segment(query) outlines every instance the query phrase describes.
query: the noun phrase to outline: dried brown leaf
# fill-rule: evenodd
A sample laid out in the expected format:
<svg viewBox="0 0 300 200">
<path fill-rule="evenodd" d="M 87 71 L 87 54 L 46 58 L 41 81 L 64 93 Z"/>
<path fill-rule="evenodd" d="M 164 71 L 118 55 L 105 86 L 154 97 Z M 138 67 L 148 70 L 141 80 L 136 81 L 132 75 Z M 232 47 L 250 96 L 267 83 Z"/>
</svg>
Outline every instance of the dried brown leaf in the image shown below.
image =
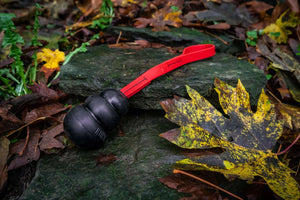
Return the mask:
<svg viewBox="0 0 300 200">
<path fill-rule="evenodd" d="M 294 12 L 298 13 L 299 11 L 299 4 L 298 0 L 289 0 L 287 1 L 290 5 L 290 8 L 292 12 Z"/>
<path fill-rule="evenodd" d="M 59 103 L 50 103 L 52 104 L 47 104 L 34 109 L 26 113 L 26 115 L 24 121 L 26 123 L 28 123 L 37 119 L 37 118 L 44 117 L 48 117 L 59 113 L 66 110 L 67 109 L 71 107 L 69 106 L 65 107 L 65 106 Z"/>
<path fill-rule="evenodd" d="M 260 57 L 256 57 L 254 63 L 258 68 L 264 71 L 267 71 L 269 61 L 268 60 L 264 58 L 259 56 Z"/>
<path fill-rule="evenodd" d="M 295 130 L 295 131 L 299 129 L 300 131 L 300 108 L 296 106 L 289 105 L 275 100 L 272 101 L 275 103 L 276 107 L 279 111 L 283 117 L 285 122 L 285 126 L 289 128 L 291 130 Z"/>
<path fill-rule="evenodd" d="M 152 17 L 150 25 L 151 26 L 153 27 L 153 31 L 167 31 L 170 29 L 166 26 L 181 27 L 182 25 L 182 20 L 180 19 L 181 15 L 181 11 L 179 11 L 173 12 L 171 8 L 167 7 L 163 7 L 165 8 L 160 9 L 153 14 Z"/>
<path fill-rule="evenodd" d="M 230 29 L 231 26 L 229 24 L 225 23 L 217 23 L 219 24 L 210 25 L 206 25 L 207 28 L 212 29 L 216 29 L 225 30 Z"/>
<path fill-rule="evenodd" d="M 75 3 L 76 5 L 81 11 L 84 15 L 84 16 L 95 15 L 99 13 L 100 7 L 101 9 L 102 0 L 84 0 L 86 1 L 75 0 Z"/>
<path fill-rule="evenodd" d="M 135 21 L 134 26 L 137 28 L 144 28 L 148 26 L 151 22 L 151 19 L 143 18 L 136 18 Z"/>
<path fill-rule="evenodd" d="M 266 11 L 267 11 L 272 8 L 273 8 L 273 6 L 261 1 L 249 1 L 251 2 L 246 2 L 245 4 L 248 9 L 250 12 L 254 12 L 263 16 L 260 17 L 263 17 Z"/>
<path fill-rule="evenodd" d="M 188 197 L 181 198 L 181 200 L 185 199 L 186 200 L 197 200 L 208 199 L 214 200 L 219 198 L 222 199 L 222 198 L 219 193 L 219 192 L 216 191 L 214 192 L 212 187 L 205 184 L 190 177 L 180 174 L 172 174 L 167 177 L 161 178 L 158 180 L 167 186 L 173 189 L 175 189 L 179 192 L 187 193 L 191 195 L 192 196 Z M 212 181 L 215 182 L 215 180 Z"/>
<path fill-rule="evenodd" d="M 22 139 L 15 143 L 11 145 L 10 152 L 10 154 L 15 154 L 16 156 L 10 163 L 8 167 L 8 170 L 12 170 L 18 168 L 27 164 L 33 161 L 37 161 L 39 159 L 40 155 L 40 150 L 38 146 L 38 144 L 40 137 L 40 131 L 38 127 L 35 127 L 30 129 L 30 137 L 26 148 L 24 151 L 24 147 L 26 144 L 26 139 Z M 22 156 L 19 155 L 23 150 L 23 152 Z"/>
<path fill-rule="evenodd" d="M 34 94 L 35 93 L 42 95 L 40 96 L 47 98 L 47 99 L 56 100 L 60 100 L 58 99 L 63 98 L 67 95 L 65 93 L 60 90 L 54 90 L 50 88 L 44 83 L 41 83 L 37 84 L 30 86 L 30 88 Z"/>
<path fill-rule="evenodd" d="M 6 105 L 2 105 L 1 107 L 0 105 L 0 127 L 1 133 L 4 133 L 9 131 L 12 130 L 16 129 L 23 125 L 24 123 L 11 112 L 10 111 L 10 106 Z"/>
<path fill-rule="evenodd" d="M 42 136 L 42 138 L 40 142 L 39 141 L 39 146 L 41 150 L 47 153 L 51 153 L 50 149 L 64 149 L 65 147 L 62 143 L 55 138 L 57 136 L 64 132 L 63 125 L 62 123 L 54 127 L 52 127 L 48 129 L 43 131 Z"/>
<path fill-rule="evenodd" d="M 9 153 L 9 148 L 10 142 L 7 138 L 3 137 L 1 137 L 0 140 L 0 192 L 1 190 L 5 184 L 7 180 L 7 161 Z"/>
</svg>

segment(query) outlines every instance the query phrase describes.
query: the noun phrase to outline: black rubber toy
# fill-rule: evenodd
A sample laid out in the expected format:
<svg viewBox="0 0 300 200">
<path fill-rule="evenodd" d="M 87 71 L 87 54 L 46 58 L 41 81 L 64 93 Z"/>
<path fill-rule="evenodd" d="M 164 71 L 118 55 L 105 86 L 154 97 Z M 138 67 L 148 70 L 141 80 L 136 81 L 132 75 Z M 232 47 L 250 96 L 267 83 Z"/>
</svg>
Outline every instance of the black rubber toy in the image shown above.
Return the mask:
<svg viewBox="0 0 300 200">
<path fill-rule="evenodd" d="M 128 108 L 128 100 L 126 96 L 119 91 L 112 89 L 108 89 L 97 95 L 93 95 L 87 98 L 84 104 L 74 107 L 66 116 L 64 120 L 65 133 L 74 143 L 76 146 L 87 149 L 92 149 L 97 148 L 102 146 L 107 138 L 109 131 L 118 125 L 121 117 L 127 112 Z"/>
<path fill-rule="evenodd" d="M 215 53 L 215 46 L 211 44 L 202 44 L 188 47 L 184 49 L 182 54 L 166 61 L 151 68 L 120 90 L 120 91 L 112 89 L 106 90 L 99 95 L 94 95 L 87 98 L 84 104 L 74 107 L 66 116 L 64 120 L 64 130 L 67 136 L 79 147 L 92 149 L 93 148 L 97 148 L 102 146 L 107 138 L 109 131 L 118 125 L 120 119 L 127 111 L 128 103 L 128 99 L 135 94 L 151 83 L 151 81 L 162 75 L 163 75 L 185 64 L 207 58 L 213 56 Z"/>
</svg>

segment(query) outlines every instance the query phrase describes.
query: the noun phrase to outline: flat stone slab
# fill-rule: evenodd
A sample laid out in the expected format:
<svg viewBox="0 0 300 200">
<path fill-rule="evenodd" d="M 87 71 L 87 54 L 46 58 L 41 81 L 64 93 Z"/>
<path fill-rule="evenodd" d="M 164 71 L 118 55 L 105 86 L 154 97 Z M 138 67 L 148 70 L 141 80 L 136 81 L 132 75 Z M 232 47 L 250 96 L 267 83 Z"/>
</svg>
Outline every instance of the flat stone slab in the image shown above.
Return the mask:
<svg viewBox="0 0 300 200">
<path fill-rule="evenodd" d="M 91 151 L 85 151 L 77 149 L 68 150 L 61 155 L 46 155 L 42 156 L 38 163 L 36 175 L 33 180 L 20 199 L 25 200 L 56 199 L 71 200 L 75 199 L 80 200 L 86 200 L 105 199 L 114 200 L 161 199 L 176 200 L 185 195 L 167 187 L 160 182 L 158 178 L 166 177 L 172 173 L 172 166 L 175 162 L 184 158 L 180 153 L 180 148 L 170 143 L 157 135 L 176 126 L 164 118 L 164 112 L 158 111 L 154 112 L 150 111 L 144 112 L 136 111 L 132 113 L 129 113 L 121 123 L 125 133 L 125 137 L 115 137 L 110 139 L 102 149 Z M 107 166 L 96 166 L 95 158 L 101 153 L 108 154 L 114 154 L 118 157 L 116 161 Z"/>
<path fill-rule="evenodd" d="M 263 71 L 259 70 L 256 66 L 227 54 L 222 53 L 218 53 L 210 58 L 185 65 L 155 80 L 149 85 L 137 94 L 130 98 L 130 106 L 143 109 L 161 109 L 159 101 L 171 98 L 175 95 L 185 97 L 187 97 L 185 85 L 188 85 L 197 90 L 200 94 L 204 96 L 216 106 L 218 101 L 217 96 L 213 89 L 213 83 L 216 76 L 220 79 L 235 87 L 239 78 L 247 90 L 250 94 L 251 105 L 256 105 L 258 97 L 264 87 L 266 82 L 266 78 Z M 111 48 L 105 45 L 90 47 L 86 53 L 80 53 L 73 57 L 70 62 L 61 68 L 60 86 L 63 91 L 67 93 L 86 97 L 90 95 L 99 93 L 108 88 L 120 89 L 129 83 L 144 72 L 154 66 L 176 56 L 172 54 L 168 53 L 166 49 L 155 49 L 149 48 L 140 50 Z"/>
<path fill-rule="evenodd" d="M 204 33 L 199 30 L 183 27 L 179 28 L 170 28 L 171 31 L 160 31 L 156 32 L 151 30 L 151 28 L 140 28 L 117 26 L 111 26 L 107 28 L 106 27 L 105 32 L 117 36 L 121 33 L 122 38 L 126 38 L 129 41 L 142 40 L 146 40 L 150 42 L 159 43 L 164 44 L 168 46 L 187 46 L 199 44 L 203 44 L 210 43 L 215 45 L 217 52 L 229 53 L 230 54 L 235 54 L 245 50 L 244 44 L 243 46 L 244 41 L 239 41 L 229 37 L 224 34 L 220 33 L 214 33 L 217 35 L 212 36 Z"/>
</svg>

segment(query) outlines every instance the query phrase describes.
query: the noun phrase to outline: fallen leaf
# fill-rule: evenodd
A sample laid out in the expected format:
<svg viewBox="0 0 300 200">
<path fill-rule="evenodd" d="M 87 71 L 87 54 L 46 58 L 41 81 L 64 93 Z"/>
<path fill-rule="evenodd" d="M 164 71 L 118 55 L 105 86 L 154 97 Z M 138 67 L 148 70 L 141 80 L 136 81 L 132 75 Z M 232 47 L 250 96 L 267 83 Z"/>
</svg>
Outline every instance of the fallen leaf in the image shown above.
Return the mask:
<svg viewBox="0 0 300 200">
<path fill-rule="evenodd" d="M 269 62 L 268 60 L 264 58 L 259 56 L 260 57 L 256 57 L 254 61 L 254 63 L 258 68 L 259 69 L 264 70 L 262 71 L 267 72 Z"/>
<path fill-rule="evenodd" d="M 292 12 L 298 13 L 299 11 L 299 4 L 298 0 L 288 0 L 289 5 L 290 3 L 290 8 Z"/>
<path fill-rule="evenodd" d="M 51 150 L 54 149 L 64 149 L 65 147 L 62 143 L 55 138 L 57 136 L 63 133 L 64 132 L 63 125 L 62 123 L 56 126 L 55 126 L 43 131 L 41 136 L 42 138 L 40 142 L 39 143 L 40 150 L 45 152 L 46 153 L 51 153 Z"/>
<path fill-rule="evenodd" d="M 58 89 L 54 90 L 48 87 L 45 83 L 42 82 L 38 84 L 35 84 L 29 87 L 33 93 L 36 93 L 40 95 L 48 100 L 58 100 L 67 96 L 68 95 Z"/>
<path fill-rule="evenodd" d="M 292 99 L 292 96 L 289 89 L 285 87 L 283 88 L 277 88 L 277 91 L 280 93 L 281 99 L 285 100 L 289 100 Z"/>
<path fill-rule="evenodd" d="M 116 8 L 118 6 L 124 7 L 129 6 L 127 5 L 131 3 L 134 4 L 138 4 L 139 2 L 140 1 L 130 0 L 111 0 Z"/>
<path fill-rule="evenodd" d="M 0 108 L 0 127 L 1 133 L 4 133 L 9 131 L 12 130 L 16 129 L 23 125 L 24 123 L 11 112 L 9 111 L 10 107 L 7 105 L 1 105 Z"/>
<path fill-rule="evenodd" d="M 136 18 L 135 21 L 134 26 L 137 28 L 145 28 L 151 23 L 151 19 L 143 18 Z"/>
<path fill-rule="evenodd" d="M 148 26 L 149 25 L 153 27 L 152 31 L 167 31 L 169 30 L 168 26 L 170 26 L 177 27 L 177 28 L 182 26 L 181 11 L 182 10 L 174 11 L 170 6 L 166 6 L 154 12 L 151 19 L 143 18 L 137 18 L 136 17 L 134 26 L 138 28 L 143 28 Z"/>
<path fill-rule="evenodd" d="M 234 28 L 236 35 L 236 37 L 240 40 L 245 40 L 246 38 L 246 29 L 241 27 L 236 27 Z"/>
<path fill-rule="evenodd" d="M 9 149 L 10 141 L 5 137 L 0 137 L 0 192 L 6 183 L 7 179 L 7 161 L 9 153 Z"/>
<path fill-rule="evenodd" d="M 272 8 L 273 8 L 273 6 L 266 3 L 262 1 L 249 1 L 251 2 L 247 2 L 243 4 L 241 4 L 247 6 L 247 8 L 250 12 L 254 12 L 259 14 L 262 18 L 265 16 L 266 11 L 267 11 Z"/>
<path fill-rule="evenodd" d="M 91 26 L 93 23 L 93 22 L 91 19 L 90 21 L 78 22 L 75 23 L 69 26 L 66 26 L 65 32 L 67 32 L 77 30 L 81 28 L 83 28 Z"/>
<path fill-rule="evenodd" d="M 101 153 L 95 158 L 96 164 L 96 165 L 100 167 L 101 166 L 106 166 L 112 163 L 117 160 L 117 156 L 114 154 L 110 154 L 106 155 L 106 154 Z"/>
<path fill-rule="evenodd" d="M 176 162 L 176 168 L 188 170 L 209 170 L 223 173 L 227 178 L 237 177 L 246 180 L 252 180 L 256 176 L 262 177 L 273 191 L 284 199 L 299 199 L 300 195 L 299 186 L 295 179 L 289 174 L 294 172 L 286 166 L 278 159 L 277 155 L 271 152 L 280 136 L 283 129 L 283 120 L 277 120 L 274 106 L 267 97 L 263 90 L 259 98 L 256 113 L 252 112 L 250 106 L 249 95 L 240 81 L 238 81 L 238 86 L 234 88 L 216 78 L 215 85 L 221 106 L 224 112 L 228 117 L 226 117 L 216 109 L 203 97 L 194 90 L 187 86 L 187 90 L 191 100 L 181 98 L 177 98 L 160 102 L 166 113 L 166 118 L 182 127 L 169 131 L 160 135 L 180 147 L 190 149 L 202 149 L 218 147 L 225 149 L 226 151 L 216 155 L 189 158 Z"/>
<path fill-rule="evenodd" d="M 289 18 L 286 20 L 284 20 L 284 16 L 286 19 L 286 16 L 289 10 L 287 10 L 277 19 L 275 23 L 273 23 L 268 26 L 263 30 L 263 34 L 268 34 L 268 36 L 279 44 L 283 43 L 287 43 L 288 37 L 288 35 L 292 34 L 292 31 L 288 29 L 291 28 L 295 28 L 300 22 L 299 18 L 293 13 L 287 16 Z"/>
<path fill-rule="evenodd" d="M 204 4 L 207 9 L 208 10 L 194 11 L 188 13 L 187 17 L 194 21 L 195 20 L 199 20 L 205 22 L 225 22 L 230 25 L 237 25 L 242 24 L 246 26 L 253 22 L 250 17 L 241 16 L 247 14 L 250 16 L 249 10 L 245 9 L 241 12 L 241 8 L 237 8 L 235 4 L 231 3 L 227 3 L 223 2 L 224 3 L 218 4 L 214 3 L 208 0 L 203 0 Z M 190 16 L 195 16 L 195 18 L 194 19 Z"/>
<path fill-rule="evenodd" d="M 102 1 L 103 0 L 84 0 L 86 1 L 74 0 L 75 4 L 80 10 L 84 15 L 85 16 L 93 15 L 97 15 L 99 12 L 101 7 Z"/>
<path fill-rule="evenodd" d="M 257 57 L 261 55 L 257 52 L 255 47 L 251 46 L 250 46 L 246 48 L 248 55 L 249 59 L 253 60 L 257 58 Z"/>
<path fill-rule="evenodd" d="M 207 28 L 212 29 L 218 29 L 225 30 L 230 29 L 231 26 L 229 24 L 225 23 L 216 23 L 218 24 L 210 25 L 206 25 Z"/>
<path fill-rule="evenodd" d="M 271 68 L 275 69 L 277 71 L 277 75 L 283 78 L 288 86 L 288 88 L 296 101 L 300 102 L 300 90 L 299 86 L 300 80 L 300 65 L 298 61 L 294 58 L 286 53 L 282 51 L 278 48 L 273 49 L 275 50 L 270 50 L 264 42 L 260 40 L 257 44 L 258 49 L 260 54 L 261 54 L 267 58 L 272 62 L 271 64 Z"/>
<path fill-rule="evenodd" d="M 37 119 L 37 118 L 44 117 L 48 117 L 59 113 L 64 111 L 69 108 L 71 107 L 69 106 L 65 106 L 59 103 L 50 103 L 52 104 L 47 104 L 31 110 L 32 111 L 27 112 L 24 121 L 26 123 L 28 123 Z"/>
<path fill-rule="evenodd" d="M 298 48 L 299 44 L 300 46 L 300 41 L 297 40 L 293 38 L 289 38 L 288 42 L 289 46 L 296 57 L 297 61 L 300 62 L 300 57 L 299 55 L 297 56 L 298 51 L 299 53 Z"/>
<path fill-rule="evenodd" d="M 285 126 L 292 130 L 296 130 L 299 129 L 300 131 L 300 109 L 299 107 L 287 104 L 273 100 L 274 104 L 275 102 L 276 107 L 282 115 L 284 119 L 285 123 Z"/>
<path fill-rule="evenodd" d="M 278 77 L 282 79 L 288 88 L 291 95 L 295 101 L 300 102 L 300 82 L 296 81 L 295 80 L 292 75 L 283 71 L 278 71 L 277 74 Z M 300 74 L 298 74 L 299 78 L 300 76 L 299 76 Z M 298 72 L 300 72 L 299 70 Z"/>
<path fill-rule="evenodd" d="M 65 54 L 57 49 L 54 51 L 51 50 L 47 48 L 43 48 L 42 51 L 37 53 L 37 61 L 38 63 L 45 62 L 45 63 L 40 70 L 41 71 L 45 73 L 45 78 L 47 81 L 49 77 L 53 72 L 57 71 L 60 71 L 60 68 L 59 63 L 63 62 L 65 59 Z"/>
<path fill-rule="evenodd" d="M 40 150 L 38 146 L 38 143 L 41 135 L 38 126 L 35 127 L 30 129 L 29 137 L 30 137 L 27 145 L 26 144 L 26 139 L 22 139 L 11 145 L 10 152 L 10 154 L 15 155 L 15 158 L 9 163 L 8 170 L 12 170 L 23 166 L 33 161 L 37 161 L 39 159 L 40 155 Z M 23 152 L 22 156 L 19 156 L 20 152 Z M 25 144 L 27 146 L 26 148 L 24 151 L 24 149 Z"/>
<path fill-rule="evenodd" d="M 185 197 L 180 199 L 188 200 L 209 199 L 213 200 L 214 199 L 223 199 L 219 193 L 218 191 L 214 191 L 213 192 L 214 188 L 207 185 L 188 176 L 180 174 L 172 174 L 167 177 L 161 178 L 158 180 L 170 188 L 175 189 L 179 192 L 181 192 L 186 193 L 192 195 L 189 197 Z"/>
</svg>

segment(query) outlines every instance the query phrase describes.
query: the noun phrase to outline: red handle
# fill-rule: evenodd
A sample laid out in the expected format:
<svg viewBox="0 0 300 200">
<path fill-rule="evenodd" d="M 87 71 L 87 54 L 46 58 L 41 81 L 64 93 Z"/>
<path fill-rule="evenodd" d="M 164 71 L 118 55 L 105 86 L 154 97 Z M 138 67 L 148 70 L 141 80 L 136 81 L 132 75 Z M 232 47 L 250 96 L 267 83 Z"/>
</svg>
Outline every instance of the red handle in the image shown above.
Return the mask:
<svg viewBox="0 0 300 200">
<path fill-rule="evenodd" d="M 166 61 L 160 64 L 153 67 L 147 71 L 130 83 L 120 90 L 124 95 L 128 98 L 132 96 L 138 92 L 151 83 L 151 81 L 179 67 L 188 63 L 207 58 L 212 56 L 215 55 L 215 46 L 211 44 L 203 44 L 201 45 L 196 45 L 185 48 L 182 54 Z"/>
</svg>

